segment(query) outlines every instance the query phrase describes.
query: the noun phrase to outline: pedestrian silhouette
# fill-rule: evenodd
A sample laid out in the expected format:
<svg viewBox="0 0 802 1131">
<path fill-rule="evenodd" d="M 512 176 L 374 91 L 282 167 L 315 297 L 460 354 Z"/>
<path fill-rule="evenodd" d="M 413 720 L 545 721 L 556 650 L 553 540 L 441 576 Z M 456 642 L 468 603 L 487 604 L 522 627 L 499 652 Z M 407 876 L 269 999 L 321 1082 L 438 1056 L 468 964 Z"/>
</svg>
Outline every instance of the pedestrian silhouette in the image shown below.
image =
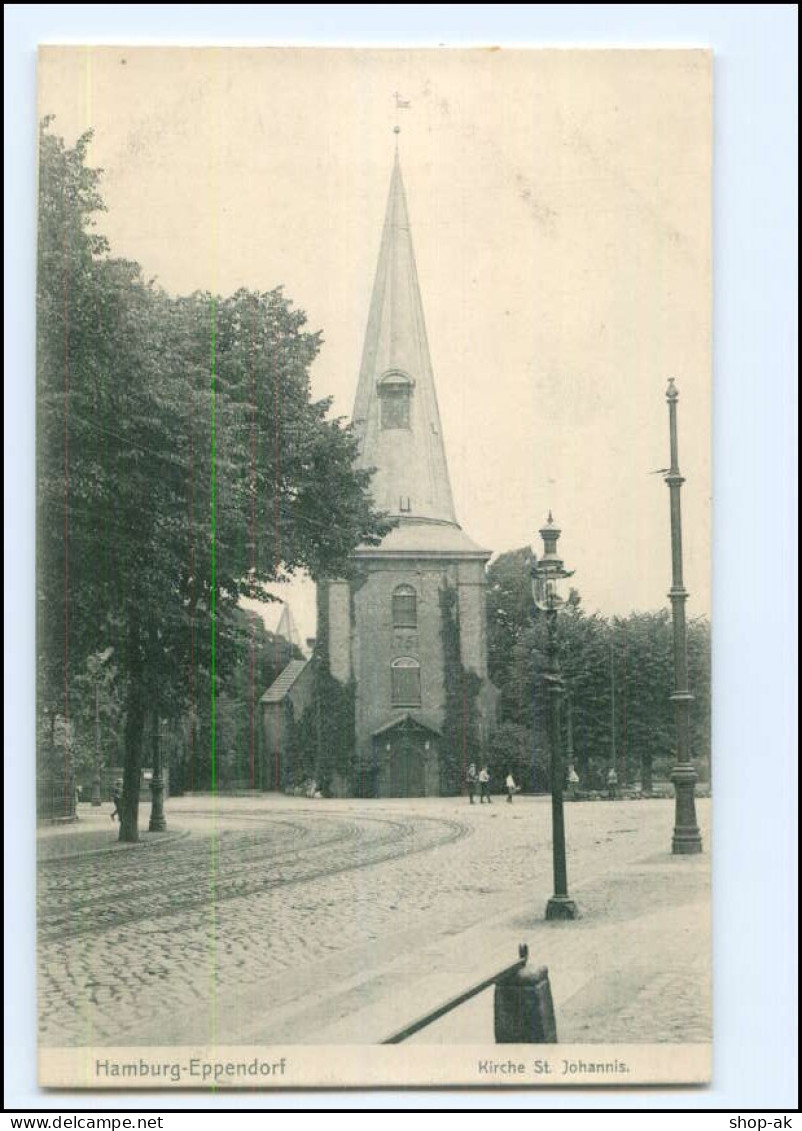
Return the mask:
<svg viewBox="0 0 802 1131">
<path fill-rule="evenodd" d="M 112 822 L 116 818 L 121 822 L 122 782 L 117 782 L 112 792 L 112 800 L 114 807 L 111 817 Z"/>
<path fill-rule="evenodd" d="M 608 798 L 613 801 L 617 796 L 618 776 L 614 767 L 611 767 L 608 773 L 607 778 Z"/>
</svg>

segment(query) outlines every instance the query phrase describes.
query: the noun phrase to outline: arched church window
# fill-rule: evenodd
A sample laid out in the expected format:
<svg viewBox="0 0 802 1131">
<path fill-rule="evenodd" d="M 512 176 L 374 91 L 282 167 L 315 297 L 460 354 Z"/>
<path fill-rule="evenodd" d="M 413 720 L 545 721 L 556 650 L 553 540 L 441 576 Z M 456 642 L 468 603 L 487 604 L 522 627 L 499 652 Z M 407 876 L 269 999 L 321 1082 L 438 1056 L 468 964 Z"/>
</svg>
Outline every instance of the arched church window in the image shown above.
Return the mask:
<svg viewBox="0 0 802 1131">
<path fill-rule="evenodd" d="M 397 707 L 402 706 L 420 706 L 421 698 L 420 664 L 412 658 L 401 658 L 394 661 L 391 666 L 392 691 L 392 705 Z"/>
<path fill-rule="evenodd" d="M 393 627 L 397 629 L 417 629 L 417 597 L 415 589 L 409 585 L 400 585 L 394 590 L 392 598 L 392 607 Z"/>
<path fill-rule="evenodd" d="M 411 400 L 414 383 L 407 374 L 399 370 L 391 370 L 383 375 L 378 384 L 381 414 L 381 429 L 410 429 L 410 413 Z"/>
</svg>

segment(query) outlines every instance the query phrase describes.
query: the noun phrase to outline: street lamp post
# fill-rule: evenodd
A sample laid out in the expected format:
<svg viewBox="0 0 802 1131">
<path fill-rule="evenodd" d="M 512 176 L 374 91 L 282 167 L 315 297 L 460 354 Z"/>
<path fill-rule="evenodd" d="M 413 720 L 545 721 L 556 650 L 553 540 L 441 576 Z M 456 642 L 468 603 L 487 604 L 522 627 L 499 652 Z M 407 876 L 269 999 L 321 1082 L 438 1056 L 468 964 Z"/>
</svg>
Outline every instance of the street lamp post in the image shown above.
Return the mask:
<svg viewBox="0 0 802 1131">
<path fill-rule="evenodd" d="M 567 728 L 567 786 L 568 796 L 570 800 L 576 799 L 577 787 L 579 780 L 575 767 L 575 755 L 573 739 L 573 711 L 570 693 L 566 696 Z"/>
<path fill-rule="evenodd" d="M 546 906 L 546 920 L 577 918 L 577 906 L 568 893 L 563 800 L 564 773 L 560 735 L 560 700 L 564 690 L 559 664 L 556 634 L 557 611 L 565 603 L 560 591 L 562 581 L 573 573 L 566 571 L 555 547 L 561 532 L 549 512 L 548 521 L 540 531 L 544 546 L 544 553 L 541 559 L 534 558 L 532 570 L 533 596 L 536 607 L 545 613 L 547 628 L 547 669 L 545 676 L 548 701 L 549 732 L 551 751 L 551 778 L 554 891 Z"/>
<path fill-rule="evenodd" d="M 609 650 L 610 658 L 610 703 L 611 719 L 610 723 L 611 727 L 611 748 L 610 771 L 615 775 L 617 759 L 616 728 L 616 714 L 615 710 L 616 698 L 614 647 L 611 639 Z M 608 771 L 608 782 L 610 780 Z"/>
<path fill-rule="evenodd" d="M 670 378 L 666 394 L 669 410 L 670 444 L 670 467 L 665 479 L 670 491 L 670 508 L 672 563 L 672 585 L 669 595 L 672 607 L 675 689 L 670 699 L 674 702 L 677 737 L 677 761 L 672 773 L 672 779 L 675 789 L 675 824 L 671 849 L 674 854 L 693 854 L 702 852 L 702 844 L 695 811 L 695 785 L 697 777 L 690 755 L 689 728 L 689 708 L 694 696 L 689 692 L 685 607 L 688 594 L 684 587 L 683 576 L 680 489 L 684 481 L 678 465 L 677 412 L 678 391 Z"/>
<path fill-rule="evenodd" d="M 571 773 L 574 769 L 574 764 L 575 756 L 573 740 L 572 701 L 569 693 L 566 702 L 567 726 L 566 730 L 567 746 L 567 756 L 569 780 Z"/>
<path fill-rule="evenodd" d="M 153 775 L 151 783 L 152 803 L 149 825 L 149 832 L 166 831 L 166 821 L 164 813 L 164 785 L 162 765 L 161 723 L 157 716 L 154 720 L 153 745 Z"/>
</svg>

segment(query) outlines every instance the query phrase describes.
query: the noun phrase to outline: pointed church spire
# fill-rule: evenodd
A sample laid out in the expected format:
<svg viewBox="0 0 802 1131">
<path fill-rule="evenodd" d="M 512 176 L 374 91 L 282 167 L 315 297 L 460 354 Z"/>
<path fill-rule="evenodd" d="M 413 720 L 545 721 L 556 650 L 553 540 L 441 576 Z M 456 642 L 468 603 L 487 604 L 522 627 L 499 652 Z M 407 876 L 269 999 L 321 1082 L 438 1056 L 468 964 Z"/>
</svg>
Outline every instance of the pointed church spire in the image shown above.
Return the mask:
<svg viewBox="0 0 802 1131">
<path fill-rule="evenodd" d="M 379 258 L 372 296 L 354 410 L 354 423 L 360 438 L 360 466 L 377 468 L 370 485 L 376 507 L 409 522 L 431 521 L 457 525 L 446 460 L 398 151 L 396 147 Z"/>
<path fill-rule="evenodd" d="M 276 636 L 282 637 L 290 644 L 296 647 L 303 652 L 300 636 L 289 604 L 285 602 L 282 611 L 281 616 L 276 629 Z"/>
</svg>

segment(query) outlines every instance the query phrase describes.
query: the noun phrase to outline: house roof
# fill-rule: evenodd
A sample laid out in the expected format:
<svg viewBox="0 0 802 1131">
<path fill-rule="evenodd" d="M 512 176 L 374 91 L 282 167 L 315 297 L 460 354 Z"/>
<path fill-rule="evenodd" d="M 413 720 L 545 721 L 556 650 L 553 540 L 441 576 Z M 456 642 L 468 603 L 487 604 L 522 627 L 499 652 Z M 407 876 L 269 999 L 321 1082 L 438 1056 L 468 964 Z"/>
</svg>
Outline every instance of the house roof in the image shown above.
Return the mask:
<svg viewBox="0 0 802 1131">
<path fill-rule="evenodd" d="M 264 704 L 277 703 L 282 701 L 291 689 L 302 672 L 310 662 L 309 660 L 291 660 L 282 671 L 274 682 L 261 697 L 260 702 Z"/>
</svg>

